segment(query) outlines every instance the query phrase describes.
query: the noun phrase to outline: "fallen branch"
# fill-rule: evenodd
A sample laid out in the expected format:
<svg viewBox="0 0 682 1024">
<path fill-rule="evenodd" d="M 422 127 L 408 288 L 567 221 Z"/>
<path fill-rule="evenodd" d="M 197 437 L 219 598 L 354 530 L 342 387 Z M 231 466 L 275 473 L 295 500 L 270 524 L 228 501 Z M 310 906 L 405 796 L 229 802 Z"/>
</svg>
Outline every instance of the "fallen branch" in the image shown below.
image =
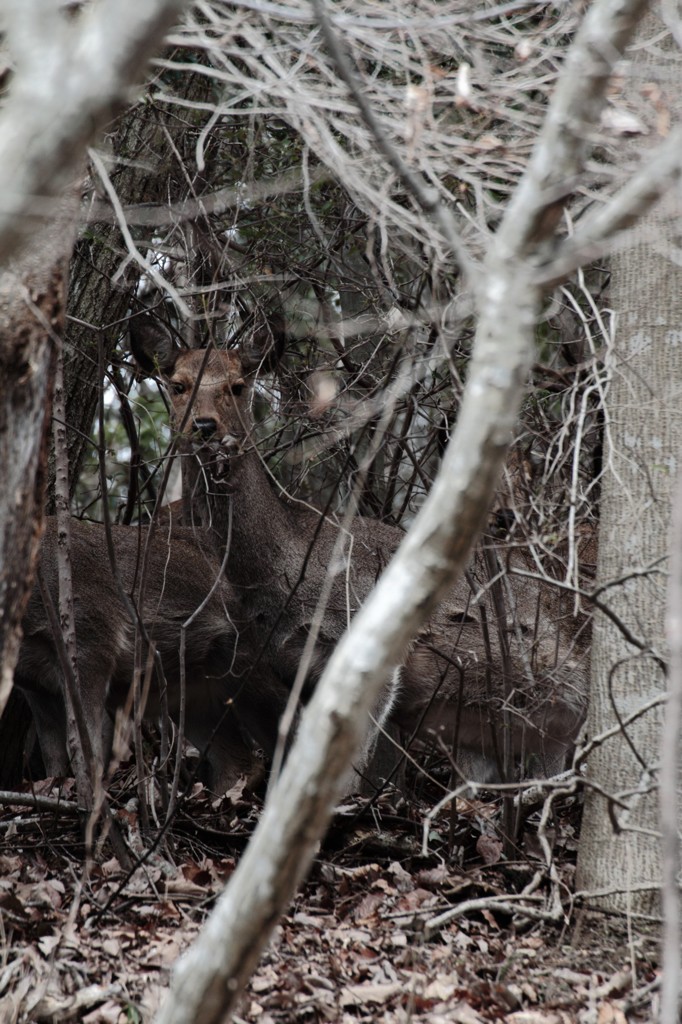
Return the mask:
<svg viewBox="0 0 682 1024">
<path fill-rule="evenodd" d="M 500 911 L 515 916 L 520 915 L 532 920 L 554 923 L 562 922 L 566 919 L 563 911 L 560 913 L 529 906 L 527 902 L 529 897 L 521 895 L 517 904 L 514 896 L 505 894 L 499 897 L 495 896 L 474 899 L 466 901 L 426 921 L 424 927 L 424 932 L 426 939 L 430 939 L 435 934 L 452 921 L 472 912 L 485 911 Z"/>
<path fill-rule="evenodd" d="M 27 807 L 32 809 L 52 812 L 64 815 L 75 816 L 79 813 L 77 803 L 56 798 L 48 797 L 36 794 L 5 791 L 0 791 L 0 805 Z"/>
</svg>

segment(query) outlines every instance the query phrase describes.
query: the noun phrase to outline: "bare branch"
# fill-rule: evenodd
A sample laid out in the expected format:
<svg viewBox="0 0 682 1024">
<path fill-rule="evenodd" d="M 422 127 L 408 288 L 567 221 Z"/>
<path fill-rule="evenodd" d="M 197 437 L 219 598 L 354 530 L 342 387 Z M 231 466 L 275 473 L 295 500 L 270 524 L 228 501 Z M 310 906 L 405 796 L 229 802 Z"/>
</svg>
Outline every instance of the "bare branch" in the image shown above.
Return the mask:
<svg viewBox="0 0 682 1024">
<path fill-rule="evenodd" d="M 20 792 L 0 791 L 0 805 L 9 806 L 26 807 L 41 810 L 60 815 L 75 816 L 79 814 L 78 804 L 72 801 L 30 793 Z"/>
<path fill-rule="evenodd" d="M 668 189 L 678 181 L 682 170 L 682 129 L 677 129 L 657 150 L 648 155 L 644 164 L 618 193 L 593 212 L 587 213 L 578 223 L 572 235 L 561 244 L 555 256 L 538 271 L 536 281 L 546 287 L 554 286 L 579 267 L 612 250 L 617 243 L 616 236 L 642 218 Z"/>
<path fill-rule="evenodd" d="M 6 6 L 4 13 L 10 50 L 14 49 L 18 65 L 0 122 L 0 263 L 4 263 L 29 234 L 37 229 L 52 206 L 43 200 L 59 195 L 76 169 L 87 141 L 106 123 L 126 98 L 131 83 L 138 79 L 149 57 L 184 6 L 183 0 L 107 0 L 84 9 L 77 18 L 62 13 L 43 20 L 46 4 L 26 4 L 18 0 Z"/>
<path fill-rule="evenodd" d="M 310 171 L 309 182 L 305 184 L 300 168 L 293 168 L 281 174 L 235 188 L 224 188 L 203 196 L 199 199 L 188 198 L 177 204 L 165 206 L 156 205 L 150 206 L 140 205 L 123 207 L 120 215 L 128 225 L 151 226 L 161 226 L 186 222 L 213 214 L 218 215 L 248 202 L 256 203 L 269 198 L 300 191 L 331 179 L 331 173 L 325 168 L 317 167 Z M 90 208 L 93 219 L 105 221 L 112 218 L 111 206 L 99 200 Z M 116 210 L 115 219 L 120 219 Z M 169 63 L 170 68 L 177 66 Z"/>
<path fill-rule="evenodd" d="M 312 0 L 315 11 L 326 43 L 330 51 L 339 74 L 351 93 L 381 153 L 425 213 L 438 226 L 451 249 L 457 256 L 461 269 L 471 273 L 473 269 L 473 262 L 461 240 L 452 214 L 439 197 L 437 190 L 426 186 L 422 177 L 408 166 L 383 130 L 351 65 L 344 47 L 333 29 L 323 0 Z"/>
<path fill-rule="evenodd" d="M 648 5 L 648 0 L 609 0 L 592 4 L 569 52 L 541 134 L 524 177 L 510 204 L 498 237 L 500 248 L 527 255 L 537 255 L 538 244 L 552 236 L 561 218 L 565 199 L 572 190 L 592 140 L 591 131 L 595 127 L 604 104 L 607 82 Z"/>
</svg>

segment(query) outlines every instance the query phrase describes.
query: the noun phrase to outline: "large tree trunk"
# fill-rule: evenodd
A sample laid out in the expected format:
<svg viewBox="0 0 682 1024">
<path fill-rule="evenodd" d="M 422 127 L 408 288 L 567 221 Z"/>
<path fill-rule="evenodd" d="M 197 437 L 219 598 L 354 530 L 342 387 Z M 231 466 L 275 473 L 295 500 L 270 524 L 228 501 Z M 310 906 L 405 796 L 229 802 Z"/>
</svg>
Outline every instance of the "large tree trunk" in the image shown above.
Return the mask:
<svg viewBox="0 0 682 1024">
<path fill-rule="evenodd" d="M 682 379 L 682 293 L 679 266 L 671 258 L 680 205 L 671 199 L 639 225 L 631 248 L 612 259 L 611 303 L 617 317 L 611 377 L 606 405 L 598 575 L 598 585 L 609 585 L 602 598 L 644 648 L 630 641 L 613 621 L 598 612 L 594 623 L 591 706 L 588 723 L 589 739 L 617 726 L 640 707 L 666 692 L 664 625 L 670 511 L 682 444 L 682 406 L 679 399 Z M 598 746 L 588 759 L 588 778 L 599 785 L 599 791 L 588 787 L 578 863 L 578 888 L 591 893 L 590 902 L 613 909 L 652 913 L 658 906 L 661 870 L 656 781 L 663 710 L 658 705 Z M 640 50 L 635 67 L 639 76 L 631 95 L 634 102 L 643 81 L 660 80 L 665 102 L 672 100 L 660 40 L 656 48 L 656 68 L 644 49 Z M 652 37 L 662 29 L 660 21 L 650 15 L 639 34 L 640 41 Z M 623 831 L 616 831 L 603 792 L 625 802 L 613 809 Z M 641 157 L 648 144 L 635 146 Z"/>
<path fill-rule="evenodd" d="M 10 692 L 20 639 L 20 626 L 28 595 L 40 535 L 45 488 L 47 442 L 55 360 L 64 321 L 66 268 L 64 262 L 71 252 L 76 213 L 70 200 L 59 203 L 43 201 L 61 194 L 74 175 L 92 134 L 106 123 L 181 8 L 183 0 L 137 0 L 133 2 L 100 4 L 80 18 L 43 4 L 38 18 L 36 4 L 9 5 L 5 12 L 5 40 L 16 65 L 0 116 L 0 264 L 4 269 L 0 281 L 0 459 L 4 485 L 0 492 L 0 715 Z M 100 61 L 106 38 L 110 63 Z"/>
<path fill-rule="evenodd" d="M 74 236 L 76 206 L 74 196 L 62 203 L 59 213 L 16 265 L 7 269 L 0 277 L 0 434 L 0 464 L 3 468 L 3 484 L 0 495 L 0 714 L 9 696 L 20 640 L 20 625 L 30 592 L 32 569 L 40 538 L 53 383 L 59 340 L 63 328 L 68 264 Z"/>
<path fill-rule="evenodd" d="M 122 235 L 115 224 L 91 225 L 74 250 L 69 277 L 68 312 L 73 319 L 66 331 L 65 348 L 66 403 L 67 415 L 67 450 L 71 467 L 70 480 L 73 494 L 83 458 L 87 450 L 89 433 L 97 403 L 100 385 L 98 346 L 101 337 L 105 362 L 109 360 L 117 343 L 120 331 L 116 321 L 123 319 L 129 306 L 130 290 L 111 283 L 123 253 Z M 22 695 L 14 692 L 0 719 L 0 788 L 13 788 L 22 780 L 27 737 L 32 721 L 31 712 Z M 125 160 L 126 185 L 136 201 L 141 201 L 148 186 L 149 173 L 142 173 L 136 161 L 142 159 L 139 149 L 134 149 L 131 140 L 148 121 L 139 117 L 140 106 L 122 118 L 114 140 L 114 153 Z M 54 453 L 51 449 L 49 459 L 46 512 L 54 515 Z M 72 202 L 71 223 L 65 226 L 72 242 L 78 211 Z M 59 325 L 54 325 L 60 337 L 64 329 L 63 309 Z M 68 252 L 63 266 L 62 273 L 68 269 Z M 106 322 L 103 332 L 98 329 L 104 318 Z M 44 494 L 42 477 L 38 490 Z M 51 389 L 53 372 L 51 368 L 49 381 Z"/>
</svg>

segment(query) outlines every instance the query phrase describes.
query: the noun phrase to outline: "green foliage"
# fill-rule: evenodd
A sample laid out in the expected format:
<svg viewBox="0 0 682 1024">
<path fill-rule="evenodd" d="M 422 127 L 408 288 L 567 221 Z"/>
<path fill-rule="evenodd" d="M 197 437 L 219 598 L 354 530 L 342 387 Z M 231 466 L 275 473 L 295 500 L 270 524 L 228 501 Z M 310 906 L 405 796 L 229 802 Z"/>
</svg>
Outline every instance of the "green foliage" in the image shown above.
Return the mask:
<svg viewBox="0 0 682 1024">
<path fill-rule="evenodd" d="M 171 439 L 166 406 L 157 388 L 146 382 L 132 382 L 126 382 L 128 390 L 123 392 L 123 400 L 129 404 L 134 420 L 136 434 L 131 437 L 120 415 L 121 396 L 111 383 L 105 392 L 104 411 L 104 460 L 106 483 L 106 500 L 112 522 L 122 522 L 126 516 L 136 519 L 143 515 L 143 507 L 152 508 L 161 482 L 159 467 L 164 465 L 163 460 Z M 74 513 L 98 520 L 103 517 L 99 442 L 100 428 L 99 417 L 91 432 L 89 453 L 78 482 L 74 504 Z M 131 478 L 134 474 L 138 479 L 131 496 Z M 138 458 L 132 458 L 135 450 L 139 453 Z"/>
</svg>

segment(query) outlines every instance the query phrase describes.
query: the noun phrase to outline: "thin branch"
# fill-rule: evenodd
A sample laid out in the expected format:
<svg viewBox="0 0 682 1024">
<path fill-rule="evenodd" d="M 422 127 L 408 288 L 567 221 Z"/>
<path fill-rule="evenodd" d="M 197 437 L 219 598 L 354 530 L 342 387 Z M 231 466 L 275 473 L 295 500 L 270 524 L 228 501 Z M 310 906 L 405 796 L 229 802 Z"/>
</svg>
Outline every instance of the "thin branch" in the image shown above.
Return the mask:
<svg viewBox="0 0 682 1024">
<path fill-rule="evenodd" d="M 648 0 L 604 0 L 590 6 L 567 57 L 541 133 L 524 176 L 510 203 L 497 238 L 504 257 L 506 249 L 517 256 L 536 257 L 542 253 L 541 243 L 551 238 L 562 216 L 564 201 L 572 190 L 582 169 L 587 151 L 592 142 L 591 131 L 597 123 L 604 104 L 607 84 L 630 39 L 639 20 L 647 9 Z"/>
<path fill-rule="evenodd" d="M 634 224 L 649 211 L 667 190 L 678 182 L 682 171 L 682 128 L 677 128 L 658 149 L 650 153 L 643 165 L 617 194 L 579 220 L 572 235 L 560 244 L 553 258 L 538 269 L 535 281 L 545 287 L 554 287 L 581 266 L 611 251 L 617 243 L 616 236 Z"/>
<path fill-rule="evenodd" d="M 651 710 L 665 704 L 667 697 L 663 694 L 658 694 L 644 702 L 628 715 L 622 717 L 618 724 L 612 726 L 593 737 L 576 751 L 575 761 L 584 761 L 594 749 L 610 738 L 620 733 L 622 729 L 645 715 Z"/>
<path fill-rule="evenodd" d="M 183 316 L 190 319 L 193 313 L 173 286 L 140 252 L 133 239 L 123 211 L 121 203 L 103 162 L 96 150 L 90 148 L 89 156 L 111 202 L 119 228 L 131 257 L 156 285 L 162 292 L 166 292 L 172 299 Z"/>
<path fill-rule="evenodd" d="M 423 176 L 415 172 L 407 165 L 391 142 L 380 123 L 372 106 L 369 102 L 356 73 L 351 64 L 346 51 L 328 17 L 324 0 L 311 0 L 319 23 L 322 33 L 339 75 L 349 90 L 381 153 L 426 215 L 438 226 L 451 249 L 456 255 L 462 270 L 471 273 L 474 269 L 474 263 L 462 242 L 454 219 L 450 211 L 441 200 L 437 190 L 426 186 Z"/>
<path fill-rule="evenodd" d="M 13 806 L 22 806 L 37 810 L 72 816 L 76 816 L 80 813 L 78 805 L 74 802 L 30 793 L 17 793 L 9 791 L 0 791 L 0 805 Z"/>
<path fill-rule="evenodd" d="M 90 812 L 94 812 L 94 795 L 97 787 L 95 754 L 81 705 L 77 640 L 75 628 L 71 551 L 68 460 L 66 441 L 63 365 L 63 353 L 60 353 L 56 364 L 53 403 L 53 437 L 55 457 L 55 497 L 57 532 L 56 560 L 58 575 L 58 621 L 51 621 L 55 645 L 59 647 L 62 658 L 65 709 L 69 753 L 76 780 L 80 804 Z M 48 589 L 41 579 L 40 584 L 43 602 L 49 617 L 51 600 Z"/>
<path fill-rule="evenodd" d="M 255 205 L 265 200 L 301 191 L 309 187 L 332 180 L 331 171 L 325 167 L 316 167 L 309 171 L 307 186 L 304 181 L 300 167 L 295 167 L 275 176 L 233 187 L 219 189 L 197 199 L 189 198 L 174 204 L 164 205 L 142 205 L 124 206 L 112 216 L 111 206 L 100 200 L 93 203 L 89 209 L 90 219 L 97 221 L 117 220 L 121 216 L 128 225 L 161 227 L 168 225 L 175 225 L 212 215 L 220 215 L 230 210 L 241 207 L 246 203 Z M 167 61 L 169 67 L 175 69 L 176 65 Z M 206 69 L 196 67 L 198 72 Z"/>
<path fill-rule="evenodd" d="M 562 909 L 549 911 L 527 905 L 528 897 L 523 894 L 519 894 L 517 903 L 513 895 L 484 897 L 465 901 L 434 917 L 425 922 L 424 931 L 427 940 L 431 938 L 445 926 L 460 917 L 473 912 L 486 911 L 496 911 L 516 916 L 524 917 L 530 920 L 554 923 L 560 922 L 566 918 Z"/>
</svg>

